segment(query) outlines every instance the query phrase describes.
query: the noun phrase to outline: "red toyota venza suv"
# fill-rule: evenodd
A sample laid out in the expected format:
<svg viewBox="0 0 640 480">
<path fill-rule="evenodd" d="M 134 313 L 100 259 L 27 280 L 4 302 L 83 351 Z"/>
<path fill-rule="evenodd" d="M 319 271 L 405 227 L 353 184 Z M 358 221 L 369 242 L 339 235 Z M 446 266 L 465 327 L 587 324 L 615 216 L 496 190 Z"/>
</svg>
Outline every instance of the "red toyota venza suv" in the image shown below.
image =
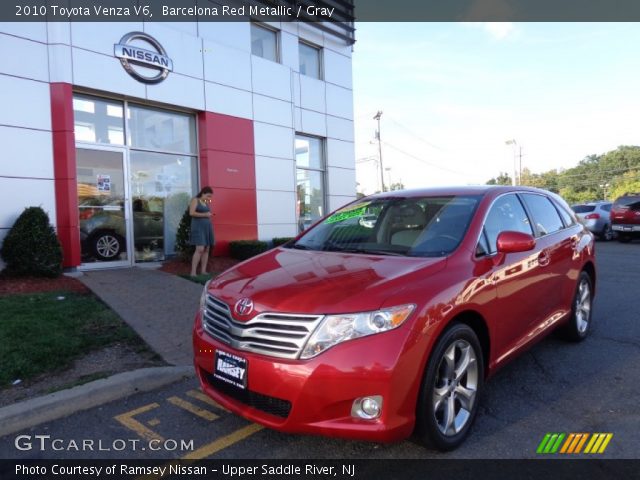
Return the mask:
<svg viewBox="0 0 640 480">
<path fill-rule="evenodd" d="M 202 389 L 220 405 L 250 420 L 280 431 L 318 434 L 374 441 L 395 441 L 414 434 L 427 445 L 443 450 L 456 448 L 467 435 L 477 413 L 479 396 L 486 378 L 511 359 L 557 328 L 571 341 L 584 340 L 590 329 L 596 281 L 593 236 L 575 217 L 568 205 L 555 194 L 531 188 L 489 186 L 395 191 L 362 198 L 330 214 L 290 242 L 229 269 L 205 285 L 193 331 L 195 365 Z"/>
</svg>

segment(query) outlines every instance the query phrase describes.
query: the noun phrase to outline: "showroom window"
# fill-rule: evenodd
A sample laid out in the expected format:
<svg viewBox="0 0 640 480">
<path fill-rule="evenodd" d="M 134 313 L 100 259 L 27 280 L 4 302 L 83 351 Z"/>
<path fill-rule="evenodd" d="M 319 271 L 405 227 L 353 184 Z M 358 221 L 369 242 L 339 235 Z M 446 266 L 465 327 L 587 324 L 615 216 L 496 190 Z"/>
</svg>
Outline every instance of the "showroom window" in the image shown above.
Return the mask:
<svg viewBox="0 0 640 480">
<path fill-rule="evenodd" d="M 306 43 L 300 42 L 299 45 L 299 51 L 300 73 L 313 78 L 320 79 L 322 78 L 321 63 L 321 49 Z"/>
<path fill-rule="evenodd" d="M 77 165 L 78 196 L 82 261 L 84 265 L 108 262 L 132 262 L 159 261 L 175 253 L 176 234 L 182 216 L 197 187 L 197 153 L 195 116 L 191 114 L 80 94 L 75 94 L 73 99 Z"/>
<path fill-rule="evenodd" d="M 303 231 L 325 215 L 325 180 L 324 141 L 320 138 L 303 135 L 296 135 L 295 142 L 296 170 L 297 187 L 296 210 L 298 231 Z"/>
<path fill-rule="evenodd" d="M 275 62 L 279 62 L 278 49 L 278 40 L 277 31 L 252 23 L 251 26 L 251 50 L 252 54 Z"/>
</svg>

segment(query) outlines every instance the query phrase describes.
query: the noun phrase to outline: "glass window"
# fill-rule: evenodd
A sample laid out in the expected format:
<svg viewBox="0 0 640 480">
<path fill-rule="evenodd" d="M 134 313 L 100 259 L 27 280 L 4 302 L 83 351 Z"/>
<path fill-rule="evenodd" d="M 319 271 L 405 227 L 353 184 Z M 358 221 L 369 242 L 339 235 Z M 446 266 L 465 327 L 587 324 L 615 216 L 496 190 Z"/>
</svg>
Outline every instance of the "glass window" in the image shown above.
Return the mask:
<svg viewBox="0 0 640 480">
<path fill-rule="evenodd" d="M 325 214 L 324 167 L 323 140 L 317 138 L 297 135 L 295 140 L 296 160 L 297 188 L 296 211 L 299 231 L 303 231 Z"/>
<path fill-rule="evenodd" d="M 323 169 L 322 140 L 318 138 L 297 135 L 295 141 L 296 166 L 299 168 L 304 168 Z"/>
<path fill-rule="evenodd" d="M 563 221 L 565 226 L 570 226 L 575 224 L 574 216 L 570 212 L 564 205 L 557 201 L 553 201 L 553 202 Z"/>
<path fill-rule="evenodd" d="M 574 212 L 579 213 L 585 213 L 592 212 L 596 209 L 594 205 L 574 205 L 572 208 Z"/>
<path fill-rule="evenodd" d="M 115 101 L 80 95 L 74 95 L 73 99 L 74 119 L 74 132 L 76 141 L 116 145 L 124 145 L 124 125 L 123 106 L 122 102 Z"/>
<path fill-rule="evenodd" d="M 607 211 L 605 212 L 610 212 L 612 207 L 612 204 L 602 204 L 601 206 L 602 210 Z"/>
<path fill-rule="evenodd" d="M 182 153 L 196 153 L 195 120 L 193 115 L 133 105 L 129 105 L 127 110 L 128 126 L 128 142 L 133 148 Z"/>
<path fill-rule="evenodd" d="M 301 42 L 299 46 L 300 73 L 314 78 L 321 79 L 321 72 L 320 49 Z"/>
<path fill-rule="evenodd" d="M 252 54 L 275 62 L 278 62 L 278 55 L 277 32 L 273 30 L 251 23 L 251 48 Z"/>
<path fill-rule="evenodd" d="M 174 254 L 176 234 L 182 216 L 193 194 L 193 188 L 197 183 L 196 157 L 180 155 L 138 151 L 132 150 L 130 154 L 130 175 L 134 229 L 135 261 L 156 261 L 164 259 L 164 256 Z"/>
<path fill-rule="evenodd" d="M 564 226 L 557 210 L 548 198 L 542 195 L 530 194 L 522 194 L 524 201 L 531 212 L 537 231 L 537 236 L 543 236 L 561 230 Z"/>
<path fill-rule="evenodd" d="M 463 239 L 481 196 L 441 196 L 439 197 L 395 197 L 370 200 L 364 199 L 346 206 L 332 214 L 307 233 L 297 242 L 289 246 L 292 248 L 370 254 L 420 256 L 444 256 L 455 250 Z"/>
<path fill-rule="evenodd" d="M 515 231 L 525 233 L 532 235 L 533 233 L 528 217 L 521 203 L 515 194 L 508 194 L 500 197 L 495 201 L 490 210 L 485 221 L 484 232 L 487 238 L 489 253 L 493 253 L 497 252 L 497 239 L 500 233 L 506 231 Z"/>
</svg>

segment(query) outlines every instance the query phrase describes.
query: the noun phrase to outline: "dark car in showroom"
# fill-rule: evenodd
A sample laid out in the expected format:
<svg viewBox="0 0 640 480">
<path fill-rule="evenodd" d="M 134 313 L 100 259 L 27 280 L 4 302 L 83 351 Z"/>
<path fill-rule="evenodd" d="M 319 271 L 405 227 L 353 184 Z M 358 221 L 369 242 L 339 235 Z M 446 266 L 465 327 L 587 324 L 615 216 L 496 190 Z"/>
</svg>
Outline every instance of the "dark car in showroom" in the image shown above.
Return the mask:
<svg viewBox="0 0 640 480">
<path fill-rule="evenodd" d="M 425 444 L 445 451 L 460 446 L 472 427 L 485 379 L 552 332 L 559 330 L 567 340 L 582 341 L 590 331 L 596 283 L 594 237 L 559 196 L 543 190 L 523 187 L 482 186 L 385 192 L 360 199 L 332 213 L 289 242 L 233 267 L 205 284 L 193 328 L 194 363 L 202 390 L 220 405 L 245 418 L 282 432 L 325 435 L 372 441 L 397 441 L 414 434 Z"/>
<path fill-rule="evenodd" d="M 613 204 L 610 216 L 612 228 L 616 233 L 619 241 L 625 243 L 629 242 L 634 238 L 640 238 L 640 193 L 629 193 L 617 198 Z"/>
<path fill-rule="evenodd" d="M 109 261 L 117 259 L 121 253 L 126 251 L 126 231 L 124 213 L 124 205 L 123 201 L 107 202 L 96 198 L 86 197 L 79 206 L 80 214 L 80 234 L 82 245 L 82 251 L 100 261 Z M 132 203 L 133 220 L 135 247 L 137 251 L 146 248 L 163 248 L 164 216 L 162 211 L 153 211 L 146 200 L 137 197 Z"/>
</svg>

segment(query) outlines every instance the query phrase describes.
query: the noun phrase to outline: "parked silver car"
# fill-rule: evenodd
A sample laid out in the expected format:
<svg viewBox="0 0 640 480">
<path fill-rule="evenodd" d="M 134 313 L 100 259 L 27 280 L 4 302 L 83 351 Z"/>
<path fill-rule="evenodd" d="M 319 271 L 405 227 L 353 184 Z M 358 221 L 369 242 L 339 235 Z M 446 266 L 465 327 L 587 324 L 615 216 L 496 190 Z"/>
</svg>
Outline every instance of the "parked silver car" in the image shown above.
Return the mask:
<svg viewBox="0 0 640 480">
<path fill-rule="evenodd" d="M 590 202 L 581 204 L 573 205 L 572 208 L 581 222 L 593 233 L 599 238 L 607 241 L 613 239 L 614 233 L 611 227 L 610 214 L 612 203 L 605 201 L 598 201 L 596 202 Z"/>
</svg>

